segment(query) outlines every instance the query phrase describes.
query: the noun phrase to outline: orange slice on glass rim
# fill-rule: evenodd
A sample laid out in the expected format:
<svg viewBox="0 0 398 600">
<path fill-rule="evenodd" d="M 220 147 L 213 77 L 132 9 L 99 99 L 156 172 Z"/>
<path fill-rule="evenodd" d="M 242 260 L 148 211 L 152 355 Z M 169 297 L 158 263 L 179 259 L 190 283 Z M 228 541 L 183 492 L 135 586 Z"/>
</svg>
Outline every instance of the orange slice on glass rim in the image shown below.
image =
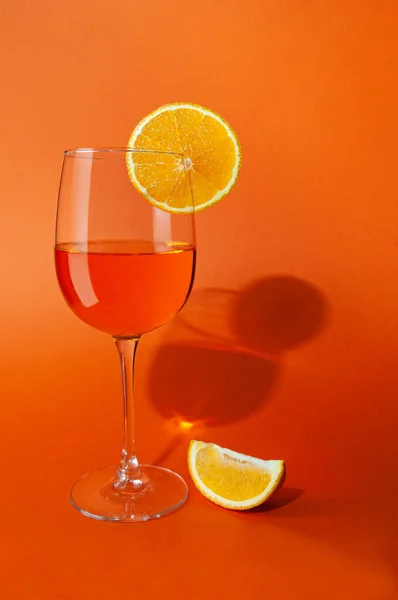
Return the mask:
<svg viewBox="0 0 398 600">
<path fill-rule="evenodd" d="M 195 212 L 201 211 L 217 203 L 229 193 L 237 180 L 241 163 L 241 152 L 237 136 L 229 125 L 222 117 L 210 110 L 201 106 L 189 103 L 175 103 L 162 106 L 143 119 L 137 126 L 131 135 L 127 146 L 132 149 L 154 150 L 179 154 L 162 155 L 161 161 L 156 154 L 127 153 L 127 165 L 130 178 L 134 186 L 155 206 L 168 212 L 175 213 L 193 212 L 192 203 L 187 203 L 186 185 L 186 173 L 188 172 L 193 196 Z"/>
<path fill-rule="evenodd" d="M 237 510 L 246 510 L 262 504 L 272 496 L 284 483 L 286 470 L 284 460 L 263 460 L 236 452 L 219 446 L 215 444 L 192 440 L 188 452 L 188 465 L 191 477 L 199 492 L 212 502 L 225 508 Z"/>
</svg>

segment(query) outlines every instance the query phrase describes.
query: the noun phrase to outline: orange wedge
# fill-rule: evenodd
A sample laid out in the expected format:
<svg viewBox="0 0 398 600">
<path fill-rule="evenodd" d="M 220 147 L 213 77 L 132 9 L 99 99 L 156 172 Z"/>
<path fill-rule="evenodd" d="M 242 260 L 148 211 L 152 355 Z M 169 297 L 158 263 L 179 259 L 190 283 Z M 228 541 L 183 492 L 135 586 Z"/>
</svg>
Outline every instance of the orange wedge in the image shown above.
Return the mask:
<svg viewBox="0 0 398 600">
<path fill-rule="evenodd" d="M 186 185 L 186 174 L 188 173 L 193 196 L 195 212 L 201 211 L 217 203 L 230 192 L 237 179 L 241 162 L 241 153 L 237 136 L 225 120 L 213 111 L 198 105 L 187 103 L 176 103 L 163 106 L 146 117 L 137 125 L 128 142 L 128 148 L 174 152 L 180 155 L 163 156 L 159 161 L 159 155 L 127 153 L 127 165 L 130 178 L 135 186 L 152 204 L 168 212 L 176 213 L 193 212 L 192 202 L 187 202 Z"/>
<path fill-rule="evenodd" d="M 219 446 L 215 444 L 192 440 L 188 452 L 188 465 L 191 477 L 198 490 L 207 498 L 214 503 L 228 509 L 241 510 L 250 509 L 263 503 L 283 484 L 285 477 L 285 466 L 283 460 L 264 460 L 245 455 Z"/>
</svg>

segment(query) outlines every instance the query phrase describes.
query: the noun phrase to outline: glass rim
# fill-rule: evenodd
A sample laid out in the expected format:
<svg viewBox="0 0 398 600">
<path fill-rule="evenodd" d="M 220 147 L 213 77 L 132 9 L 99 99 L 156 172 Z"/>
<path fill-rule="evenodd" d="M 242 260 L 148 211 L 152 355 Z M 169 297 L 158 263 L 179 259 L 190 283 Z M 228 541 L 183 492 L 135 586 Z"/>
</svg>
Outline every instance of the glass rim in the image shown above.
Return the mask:
<svg viewBox="0 0 398 600">
<path fill-rule="evenodd" d="M 64 157 L 87 157 L 87 154 L 98 154 L 103 153 L 114 154 L 141 153 L 168 155 L 184 157 L 183 153 L 179 152 L 163 150 L 149 149 L 142 149 L 127 147 L 82 147 L 69 149 L 64 150 Z"/>
</svg>

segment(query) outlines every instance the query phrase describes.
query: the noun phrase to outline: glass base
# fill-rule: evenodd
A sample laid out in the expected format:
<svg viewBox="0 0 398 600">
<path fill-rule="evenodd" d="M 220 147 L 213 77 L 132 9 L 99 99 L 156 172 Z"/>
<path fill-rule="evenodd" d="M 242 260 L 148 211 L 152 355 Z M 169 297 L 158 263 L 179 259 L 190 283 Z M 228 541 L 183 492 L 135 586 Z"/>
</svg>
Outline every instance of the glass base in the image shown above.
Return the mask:
<svg viewBox="0 0 398 600">
<path fill-rule="evenodd" d="M 139 522 L 162 517 L 176 510 L 184 504 L 188 494 L 187 484 L 179 475 L 168 469 L 149 465 L 140 465 L 143 477 L 148 482 L 143 491 L 132 493 L 125 493 L 117 491 L 113 485 L 117 468 L 116 466 L 112 466 L 90 472 L 77 481 L 71 489 L 70 500 L 73 506 L 84 515 L 99 520 L 125 522 Z"/>
</svg>

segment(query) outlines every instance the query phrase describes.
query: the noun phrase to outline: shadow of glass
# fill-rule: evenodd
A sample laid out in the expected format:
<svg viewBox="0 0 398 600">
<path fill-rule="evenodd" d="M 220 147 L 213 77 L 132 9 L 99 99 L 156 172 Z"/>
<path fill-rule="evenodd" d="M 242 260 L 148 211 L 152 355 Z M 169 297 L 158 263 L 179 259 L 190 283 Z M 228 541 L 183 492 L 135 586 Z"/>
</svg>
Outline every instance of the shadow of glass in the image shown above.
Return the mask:
<svg viewBox="0 0 398 600">
<path fill-rule="evenodd" d="M 322 293 L 310 283 L 294 277 L 281 275 L 262 279 L 254 282 L 241 292 L 237 299 L 232 316 L 232 329 L 244 345 L 254 350 L 274 355 L 299 345 L 315 336 L 322 328 L 326 319 L 326 301 Z"/>
<path fill-rule="evenodd" d="M 241 352 L 183 343 L 179 344 L 166 344 L 160 347 L 152 362 L 149 380 L 149 390 L 151 401 L 162 416 L 167 419 L 175 419 L 177 424 L 187 429 L 194 424 L 210 427 L 238 420 L 256 410 L 271 392 L 275 384 L 277 369 L 275 364 L 266 359 Z"/>
<path fill-rule="evenodd" d="M 164 331 L 165 341 L 161 341 L 151 363 L 148 380 L 150 399 L 157 411 L 166 419 L 175 419 L 176 429 L 191 428 L 193 424 L 208 427 L 226 424 L 240 419 L 254 412 L 273 392 L 280 366 L 283 362 L 282 352 L 299 345 L 316 335 L 322 328 L 326 319 L 327 305 L 322 293 L 311 284 L 295 277 L 280 275 L 257 280 L 242 290 L 204 289 L 194 291 L 180 315 L 175 318 Z"/>
<path fill-rule="evenodd" d="M 200 336 L 218 343 L 234 344 L 238 345 L 239 341 L 237 332 L 232 327 L 235 306 L 240 295 L 239 291 L 215 288 L 203 288 L 205 289 L 194 290 L 182 312 L 174 319 L 173 325 L 185 330 L 185 334 L 190 333 Z"/>
</svg>

